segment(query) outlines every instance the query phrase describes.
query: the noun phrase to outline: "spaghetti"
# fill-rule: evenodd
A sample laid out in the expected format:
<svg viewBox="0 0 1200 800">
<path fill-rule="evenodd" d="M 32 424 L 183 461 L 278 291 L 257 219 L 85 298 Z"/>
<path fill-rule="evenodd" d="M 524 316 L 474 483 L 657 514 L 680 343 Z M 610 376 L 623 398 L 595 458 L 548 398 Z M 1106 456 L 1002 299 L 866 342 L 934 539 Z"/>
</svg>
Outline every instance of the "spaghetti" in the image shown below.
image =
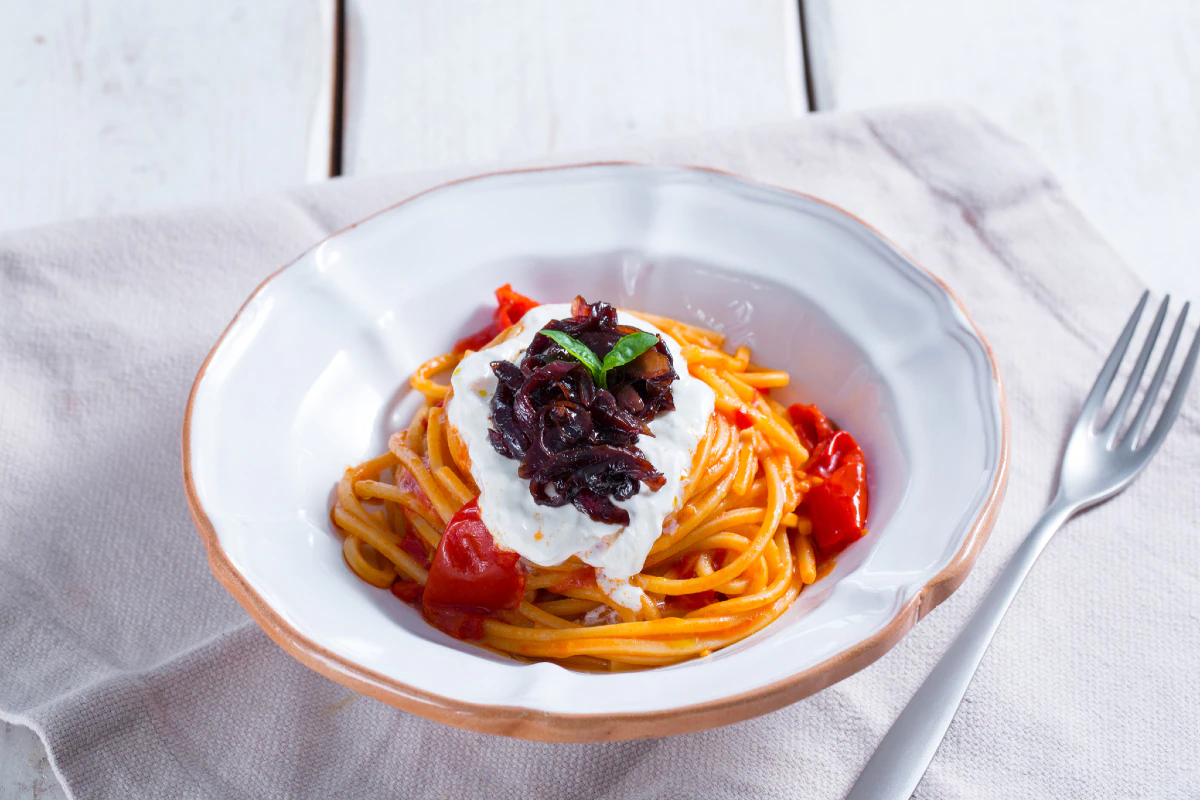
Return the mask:
<svg viewBox="0 0 1200 800">
<path fill-rule="evenodd" d="M 627 608 L 604 591 L 594 569 L 575 557 L 555 566 L 537 566 L 494 544 L 474 503 L 479 491 L 461 447 L 455 447 L 445 407 L 451 387 L 437 380 L 471 351 L 480 348 L 535 304 L 503 287 L 494 325 L 418 368 L 410 383 L 425 399 L 409 426 L 391 437 L 388 452 L 348 469 L 339 483 L 331 518 L 344 537 L 344 560 L 359 578 L 421 608 L 428 621 L 450 634 L 520 658 L 551 661 L 582 670 L 622 670 L 665 665 L 708 654 L 746 638 L 782 615 L 803 591 L 831 568 L 834 556 L 865 533 L 866 473 L 862 452 L 849 434 L 838 430 L 813 406 L 783 406 L 770 393 L 789 384 L 789 374 L 753 365 L 747 346 L 724 352 L 724 335 L 671 319 L 630 311 L 679 342 L 688 372 L 713 390 L 715 406 L 682 484 L 679 503 L 631 584 L 641 589 L 641 608 Z M 464 562 L 472 565 L 474 578 L 453 571 Z M 470 590 L 472 601 L 455 604 L 456 592 Z M 477 586 L 460 588 L 469 577 Z"/>
</svg>

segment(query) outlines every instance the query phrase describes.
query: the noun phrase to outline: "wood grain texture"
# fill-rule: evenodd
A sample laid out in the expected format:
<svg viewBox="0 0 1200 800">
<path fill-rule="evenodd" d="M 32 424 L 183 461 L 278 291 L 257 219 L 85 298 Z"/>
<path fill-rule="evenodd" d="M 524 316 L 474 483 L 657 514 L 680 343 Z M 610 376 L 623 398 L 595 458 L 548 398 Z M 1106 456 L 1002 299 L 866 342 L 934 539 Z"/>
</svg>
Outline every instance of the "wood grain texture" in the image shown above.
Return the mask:
<svg viewBox="0 0 1200 800">
<path fill-rule="evenodd" d="M 792 0 L 512 0 L 500 4 L 463 0 L 433 3 L 416 0 L 347 0 L 347 38 L 344 173 L 365 174 L 527 157 L 588 147 L 629 136 L 656 136 L 788 118 L 804 113 L 807 107 L 799 39 L 798 3 Z"/>
<path fill-rule="evenodd" d="M 0 800 L 64 800 L 66 794 L 49 764 L 48 757 L 39 737 L 30 729 L 8 723 L 0 722 Z"/>
<path fill-rule="evenodd" d="M 1069 194 L 1139 273 L 1156 289 L 1178 291 L 1200 300 L 1200 110 L 1200 2 L 1175 0 L 1133 5 L 1117 0 L 1015 0 L 986 3 L 934 0 L 895 3 L 888 0 L 805 0 L 810 69 L 818 109 L 850 109 L 910 102 L 958 102 L 973 105 L 1036 150 L 1063 182 Z"/>
<path fill-rule="evenodd" d="M 9 5 L 0 32 L 0 114 L 0 228 L 15 228 L 72 217 L 222 200 L 329 175 L 333 0 L 258 0 L 250 4 L 234 0 L 177 3 L 154 0 L 41 0 Z"/>
</svg>

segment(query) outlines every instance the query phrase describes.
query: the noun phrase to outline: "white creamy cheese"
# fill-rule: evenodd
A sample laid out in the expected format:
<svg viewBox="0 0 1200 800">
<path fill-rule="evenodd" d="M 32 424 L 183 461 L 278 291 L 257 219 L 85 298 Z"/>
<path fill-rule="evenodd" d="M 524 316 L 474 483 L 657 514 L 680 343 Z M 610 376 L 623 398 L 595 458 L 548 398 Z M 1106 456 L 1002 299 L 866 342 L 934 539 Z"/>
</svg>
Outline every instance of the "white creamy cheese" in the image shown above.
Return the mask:
<svg viewBox="0 0 1200 800">
<path fill-rule="evenodd" d="M 526 480 L 517 476 L 519 462 L 500 455 L 489 442 L 491 399 L 498 383 L 489 365 L 499 359 L 518 363 L 535 334 L 552 320 L 571 317 L 570 304 L 551 304 L 534 307 L 517 324 L 518 330 L 501 343 L 465 357 L 452 376 L 453 395 L 446 408 L 447 418 L 469 450 L 472 475 L 481 492 L 478 501 L 483 522 L 501 546 L 511 549 L 539 566 L 555 566 L 574 556 L 598 569 L 598 583 L 618 604 L 639 609 L 642 592 L 627 579 L 641 571 L 651 547 L 661 533 L 665 517 L 680 506 L 682 481 L 690 469 L 693 455 L 714 408 L 715 395 L 709 387 L 689 374 L 679 343 L 652 325 L 625 312 L 618 312 L 618 323 L 661 335 L 671 355 L 679 379 L 672 384 L 675 408 L 648 423 L 654 437 L 640 436 L 637 445 L 667 481 L 657 492 L 642 484 L 637 495 L 615 504 L 629 512 L 630 524 L 624 527 L 595 521 L 571 505 L 554 508 L 535 504 Z"/>
</svg>

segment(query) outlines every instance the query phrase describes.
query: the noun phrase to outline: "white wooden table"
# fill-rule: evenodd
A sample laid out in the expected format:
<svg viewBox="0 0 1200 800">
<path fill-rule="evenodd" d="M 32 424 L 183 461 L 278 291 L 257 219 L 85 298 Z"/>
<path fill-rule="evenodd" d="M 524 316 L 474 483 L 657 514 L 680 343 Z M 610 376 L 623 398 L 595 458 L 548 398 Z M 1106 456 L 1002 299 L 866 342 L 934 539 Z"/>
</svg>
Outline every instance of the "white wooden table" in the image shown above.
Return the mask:
<svg viewBox="0 0 1200 800">
<path fill-rule="evenodd" d="M 810 112 L 912 102 L 952 102 L 973 104 L 1041 154 L 1090 218 L 1153 288 L 1200 297 L 1200 3 L 1188 0 L 1133 4 L 1117 0 L 1011 0 L 986 4 L 956 0 L 556 0 L 446 0 L 436 3 L 419 0 L 43 0 L 8 5 L 0 39 L 0 230 L 71 218 L 206 203 L 324 178 L 491 161 L 594 147 L 626 137 L 651 137 L 789 118 Z M 0 800 L 62 797 L 39 742 L 30 731 L 0 724 Z"/>
</svg>

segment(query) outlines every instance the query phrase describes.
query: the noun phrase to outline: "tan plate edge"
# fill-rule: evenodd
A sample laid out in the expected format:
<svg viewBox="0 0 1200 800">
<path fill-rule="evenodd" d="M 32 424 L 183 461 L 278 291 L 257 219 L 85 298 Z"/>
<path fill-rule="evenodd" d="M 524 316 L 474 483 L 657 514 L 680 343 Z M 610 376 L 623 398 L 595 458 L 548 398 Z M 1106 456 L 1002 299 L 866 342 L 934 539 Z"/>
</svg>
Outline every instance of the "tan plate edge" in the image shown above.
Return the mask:
<svg viewBox="0 0 1200 800">
<path fill-rule="evenodd" d="M 191 421 L 196 394 L 214 354 L 251 301 L 279 274 L 302 258 L 303 254 L 265 279 L 248 298 L 207 355 L 196 376 L 186 404 L 181 445 L 184 488 L 191 516 L 206 548 L 211 571 L 273 641 L 300 662 L 328 678 L 392 706 L 441 723 L 473 731 L 549 742 L 587 742 L 628 740 L 698 732 L 760 716 L 803 699 L 865 668 L 886 653 L 926 614 L 950 596 L 966 579 L 993 527 L 1008 484 L 1010 423 L 1005 389 L 993 351 L 961 301 L 946 284 L 871 225 L 846 210 L 812 195 L 746 178 L 716 168 L 677 165 L 684 168 L 712 172 L 808 198 L 851 217 L 883 239 L 934 280 L 956 304 L 984 346 L 999 393 L 1002 434 L 999 468 L 987 499 L 961 547 L 949 564 L 898 611 L 891 621 L 873 636 L 805 671 L 760 688 L 720 700 L 668 710 L 633 714 L 559 714 L 512 707 L 465 703 L 416 689 L 349 661 L 300 634 L 260 597 L 233 566 L 196 494 L 191 467 Z M 426 194 L 456 184 L 494 176 L 594 166 L 667 166 L 615 161 L 501 171 L 466 177 L 433 187 L 383 209 L 330 235 L 316 247 L 377 216 Z"/>
</svg>

